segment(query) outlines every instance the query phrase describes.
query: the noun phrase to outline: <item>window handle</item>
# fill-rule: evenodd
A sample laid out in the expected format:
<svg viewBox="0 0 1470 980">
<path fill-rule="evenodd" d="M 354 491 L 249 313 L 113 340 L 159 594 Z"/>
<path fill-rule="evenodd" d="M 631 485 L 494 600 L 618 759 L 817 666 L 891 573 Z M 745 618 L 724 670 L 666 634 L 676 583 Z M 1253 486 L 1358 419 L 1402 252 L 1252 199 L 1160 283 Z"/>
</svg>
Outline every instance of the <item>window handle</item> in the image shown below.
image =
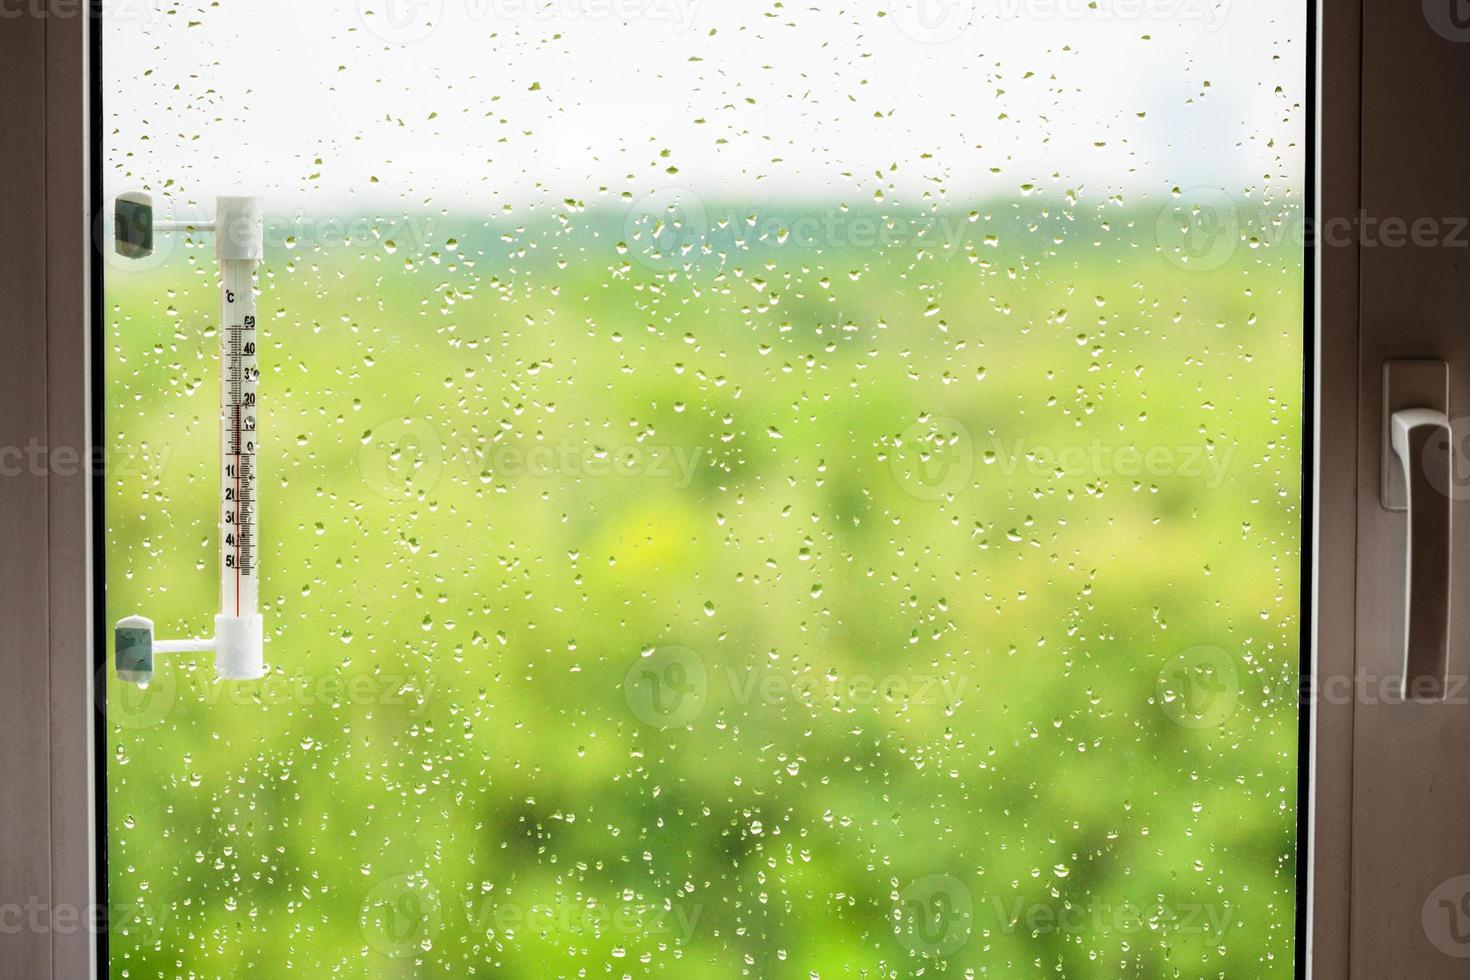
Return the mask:
<svg viewBox="0 0 1470 980">
<path fill-rule="evenodd" d="M 1392 448 L 1402 464 L 1407 503 L 1407 543 L 1405 563 L 1405 647 L 1404 698 L 1432 703 L 1444 698 L 1449 634 L 1449 598 L 1451 523 L 1450 425 L 1444 412 L 1427 408 L 1410 408 L 1394 412 L 1390 422 Z"/>
</svg>

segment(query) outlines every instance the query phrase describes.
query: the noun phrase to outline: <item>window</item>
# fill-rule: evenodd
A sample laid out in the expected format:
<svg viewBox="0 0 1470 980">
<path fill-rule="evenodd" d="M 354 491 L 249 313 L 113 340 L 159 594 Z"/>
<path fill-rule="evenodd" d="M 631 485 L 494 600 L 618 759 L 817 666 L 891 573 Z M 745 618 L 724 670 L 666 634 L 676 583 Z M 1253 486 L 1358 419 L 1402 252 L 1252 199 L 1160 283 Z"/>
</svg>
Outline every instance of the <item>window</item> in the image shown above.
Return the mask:
<svg viewBox="0 0 1470 980">
<path fill-rule="evenodd" d="M 664 1 L 330 2 L 117 7 L 103 20 L 107 196 L 148 193 L 157 218 L 196 226 L 157 235 L 149 257 L 110 256 L 105 289 L 108 616 L 148 615 L 161 638 L 208 634 L 219 606 L 222 326 L 214 239 L 203 230 L 221 193 L 259 195 L 265 205 L 257 297 L 259 584 L 267 676 L 218 684 L 207 653 L 160 656 L 147 688 L 107 679 L 107 874 L 116 975 L 716 975 L 1289 976 L 1296 951 L 1304 371 L 1305 11 L 1273 3 L 901 3 L 869 9 Z"/>
</svg>

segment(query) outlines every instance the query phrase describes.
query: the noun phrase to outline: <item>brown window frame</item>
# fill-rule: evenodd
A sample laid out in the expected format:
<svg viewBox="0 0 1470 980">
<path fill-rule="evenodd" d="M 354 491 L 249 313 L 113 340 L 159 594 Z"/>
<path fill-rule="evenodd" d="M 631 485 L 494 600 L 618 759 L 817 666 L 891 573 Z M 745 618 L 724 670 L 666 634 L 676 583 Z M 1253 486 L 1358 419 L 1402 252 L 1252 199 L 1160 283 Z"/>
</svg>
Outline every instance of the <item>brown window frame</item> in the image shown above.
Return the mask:
<svg viewBox="0 0 1470 980">
<path fill-rule="evenodd" d="M 0 187 L 0 335 L 0 447 L 45 446 L 48 462 L 17 477 L 0 477 L 0 734 L 0 906 L 38 907 L 47 928 L 0 933 L 0 974 L 33 978 L 107 976 L 106 928 L 93 912 L 106 904 L 105 854 L 104 727 L 93 690 L 105 678 L 101 599 L 102 474 L 94 467 L 61 466 L 59 452 L 85 460 L 104 441 L 99 399 L 101 361 L 100 332 L 100 263 L 96 261 L 100 182 L 92 151 L 101 136 L 99 0 L 51 0 L 0 22 L 0 126 L 8 168 Z M 1359 433 L 1354 421 L 1360 412 L 1359 248 L 1308 250 L 1307 350 L 1309 537 L 1302 544 L 1311 604 L 1301 612 L 1313 676 L 1352 675 L 1357 643 Z M 1321 703 L 1303 712 L 1302 775 L 1299 899 L 1298 974 L 1328 978 L 1351 976 L 1355 698 L 1343 703 Z M 1308 43 L 1316 48 L 1309 101 L 1308 199 L 1317 222 L 1358 215 L 1361 204 L 1364 0 L 1321 0 L 1309 12 Z"/>
<path fill-rule="evenodd" d="M 90 86 L 95 77 L 88 8 L 81 0 L 55 0 L 47 7 L 8 8 L 0 23 L 0 144 L 7 163 L 0 189 L 0 446 L 8 453 L 6 475 L 0 477 L 0 772 L 0 899 L 9 920 L 0 923 L 0 975 L 31 978 L 90 977 L 96 960 L 99 908 L 94 890 L 95 848 L 93 646 L 93 481 L 87 453 L 92 443 L 91 354 L 88 324 L 94 299 L 91 257 Z"/>
</svg>

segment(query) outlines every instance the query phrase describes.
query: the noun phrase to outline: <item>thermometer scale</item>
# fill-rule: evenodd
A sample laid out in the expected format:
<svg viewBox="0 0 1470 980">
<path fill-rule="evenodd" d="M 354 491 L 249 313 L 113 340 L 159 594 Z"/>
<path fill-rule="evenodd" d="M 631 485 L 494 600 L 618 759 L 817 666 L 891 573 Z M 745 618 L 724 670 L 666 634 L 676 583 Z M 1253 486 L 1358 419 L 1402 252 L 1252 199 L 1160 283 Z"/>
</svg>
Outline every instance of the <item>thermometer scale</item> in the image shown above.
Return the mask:
<svg viewBox="0 0 1470 980">
<path fill-rule="evenodd" d="M 154 232 L 214 232 L 220 279 L 220 561 L 220 605 L 212 638 L 155 640 L 151 619 L 133 615 L 117 622 L 114 664 L 121 680 L 141 685 L 151 682 L 156 655 L 213 651 L 218 680 L 251 680 L 263 677 L 263 620 L 258 610 L 257 456 L 258 340 L 254 273 L 263 256 L 263 205 L 254 197 L 218 197 L 214 222 L 153 222 L 152 205 L 146 194 L 120 194 L 115 208 L 116 250 L 125 257 L 139 258 L 152 254 Z"/>
<path fill-rule="evenodd" d="M 221 490 L 221 613 L 229 613 L 233 591 L 233 616 L 238 618 L 256 615 L 257 603 L 256 526 L 256 407 L 258 387 L 256 311 L 253 290 L 254 261 L 242 260 L 221 260 L 222 295 Z"/>
</svg>

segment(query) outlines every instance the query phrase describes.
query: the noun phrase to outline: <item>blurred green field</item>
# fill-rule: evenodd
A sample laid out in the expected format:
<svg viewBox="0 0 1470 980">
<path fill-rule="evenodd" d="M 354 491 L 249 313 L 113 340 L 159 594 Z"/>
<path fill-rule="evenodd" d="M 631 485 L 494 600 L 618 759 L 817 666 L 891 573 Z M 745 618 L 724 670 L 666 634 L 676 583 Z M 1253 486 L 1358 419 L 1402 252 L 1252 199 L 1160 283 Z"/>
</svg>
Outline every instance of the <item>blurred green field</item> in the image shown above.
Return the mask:
<svg viewBox="0 0 1470 980">
<path fill-rule="evenodd" d="M 595 209 L 522 224 L 452 215 L 339 247 L 299 241 L 271 251 L 262 276 L 262 588 L 270 679 L 216 687 L 207 657 L 167 661 L 146 693 L 108 684 L 113 974 L 125 977 L 1154 977 L 1289 977 L 1294 946 L 1303 278 L 1299 251 L 1244 248 L 1216 271 L 1188 271 L 1152 243 L 1155 214 L 1000 202 L 963 219 L 955 246 L 815 244 L 759 235 L 665 256 Z M 208 246 L 107 281 L 108 618 L 147 613 L 163 637 L 208 631 L 216 605 L 217 296 Z"/>
</svg>

